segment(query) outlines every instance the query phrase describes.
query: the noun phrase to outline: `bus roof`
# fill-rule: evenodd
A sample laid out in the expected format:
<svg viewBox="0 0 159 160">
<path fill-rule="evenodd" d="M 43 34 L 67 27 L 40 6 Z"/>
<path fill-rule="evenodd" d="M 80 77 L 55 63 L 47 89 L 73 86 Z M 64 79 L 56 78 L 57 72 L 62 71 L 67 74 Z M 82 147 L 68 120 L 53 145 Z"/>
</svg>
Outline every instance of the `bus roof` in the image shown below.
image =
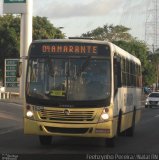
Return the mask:
<svg viewBox="0 0 159 160">
<path fill-rule="evenodd" d="M 31 43 L 42 43 L 53 42 L 57 42 L 61 43 L 59 42 L 64 43 L 62 42 L 67 43 L 85 43 L 100 44 L 107 44 L 110 42 L 104 41 L 95 40 L 85 39 L 45 39 L 41 40 L 35 40 Z"/>
<path fill-rule="evenodd" d="M 133 55 L 131 54 L 119 47 L 114 44 L 111 43 L 114 49 L 114 52 L 116 52 L 118 56 L 119 55 L 122 57 L 124 57 L 128 59 L 133 61 L 138 64 L 141 65 L 141 63 L 139 59 Z"/>
<path fill-rule="evenodd" d="M 59 43 L 89 43 L 94 44 L 109 45 L 111 50 L 113 53 L 113 54 L 115 53 L 120 56 L 133 61 L 138 64 L 141 65 L 141 64 L 140 60 L 131 54 L 121 48 L 114 44 L 110 42 L 106 41 L 95 40 L 85 39 L 45 39 L 41 40 L 34 40 L 32 43 L 34 44 L 39 43 L 37 44 L 42 43 L 52 43 L 50 42 Z"/>
</svg>

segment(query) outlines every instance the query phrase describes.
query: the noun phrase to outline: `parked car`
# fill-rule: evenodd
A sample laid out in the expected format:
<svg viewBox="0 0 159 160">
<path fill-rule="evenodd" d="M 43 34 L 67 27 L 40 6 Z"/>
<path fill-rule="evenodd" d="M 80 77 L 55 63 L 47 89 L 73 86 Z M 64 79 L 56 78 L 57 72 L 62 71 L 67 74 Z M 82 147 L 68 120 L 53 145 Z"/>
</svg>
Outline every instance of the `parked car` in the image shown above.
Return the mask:
<svg viewBox="0 0 159 160">
<path fill-rule="evenodd" d="M 145 108 L 152 108 L 153 106 L 156 107 L 156 106 L 159 107 L 159 92 L 151 92 L 147 97 L 145 103 Z"/>
</svg>

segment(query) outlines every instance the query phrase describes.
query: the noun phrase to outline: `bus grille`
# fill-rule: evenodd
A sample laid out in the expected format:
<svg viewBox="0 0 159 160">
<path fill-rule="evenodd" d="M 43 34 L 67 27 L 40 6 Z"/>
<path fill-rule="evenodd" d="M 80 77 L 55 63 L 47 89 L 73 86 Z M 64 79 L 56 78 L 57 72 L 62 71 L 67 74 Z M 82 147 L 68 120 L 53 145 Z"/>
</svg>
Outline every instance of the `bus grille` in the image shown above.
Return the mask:
<svg viewBox="0 0 159 160">
<path fill-rule="evenodd" d="M 158 101 L 150 101 L 148 102 L 152 105 L 157 105 L 158 103 Z"/>
<path fill-rule="evenodd" d="M 90 128 L 65 128 L 51 127 L 45 126 L 46 130 L 52 133 L 60 133 L 75 134 L 82 134 L 86 133 L 89 129 Z"/>
<path fill-rule="evenodd" d="M 43 109 L 45 110 L 41 110 L 38 112 L 40 119 L 46 120 L 57 121 L 93 121 L 95 117 L 94 112 L 95 111 L 71 111 L 70 109 L 69 114 L 70 115 L 66 115 L 64 112 L 64 110 L 49 110 Z"/>
</svg>

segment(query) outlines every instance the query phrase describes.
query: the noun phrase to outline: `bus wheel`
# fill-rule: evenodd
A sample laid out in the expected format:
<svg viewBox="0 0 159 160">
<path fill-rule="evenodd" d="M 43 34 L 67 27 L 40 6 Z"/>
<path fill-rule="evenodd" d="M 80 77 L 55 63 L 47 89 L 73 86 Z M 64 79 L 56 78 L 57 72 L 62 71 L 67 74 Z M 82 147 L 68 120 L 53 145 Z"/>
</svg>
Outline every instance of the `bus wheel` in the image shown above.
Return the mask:
<svg viewBox="0 0 159 160">
<path fill-rule="evenodd" d="M 115 137 L 111 138 L 107 138 L 106 141 L 106 147 L 108 147 L 113 148 L 115 145 Z"/>
<path fill-rule="evenodd" d="M 41 145 L 51 145 L 52 141 L 52 136 L 39 136 L 39 140 Z"/>
<path fill-rule="evenodd" d="M 136 111 L 134 109 L 132 121 L 132 126 L 125 131 L 127 133 L 125 135 L 129 137 L 133 137 L 134 136 L 135 124 L 135 119 Z"/>
</svg>

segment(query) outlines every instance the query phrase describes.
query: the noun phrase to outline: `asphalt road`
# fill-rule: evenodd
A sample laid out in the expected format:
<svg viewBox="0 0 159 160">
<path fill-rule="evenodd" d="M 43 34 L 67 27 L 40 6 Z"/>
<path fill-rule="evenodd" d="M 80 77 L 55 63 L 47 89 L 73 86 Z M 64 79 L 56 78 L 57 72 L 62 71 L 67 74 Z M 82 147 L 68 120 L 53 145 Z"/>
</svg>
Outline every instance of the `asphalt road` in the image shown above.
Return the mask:
<svg viewBox="0 0 159 160">
<path fill-rule="evenodd" d="M 6 159 L 4 157 L 8 156 L 7 153 L 10 156 L 14 156 L 26 154 L 30 156 L 33 155 L 38 155 L 47 157 L 56 155 L 57 156 L 61 155 L 66 158 L 62 159 L 70 159 L 66 156 L 72 156 L 77 154 L 82 155 L 87 159 L 103 159 L 100 157 L 91 157 L 93 156 L 111 154 L 122 154 L 120 153 L 128 154 L 132 153 L 139 154 L 151 154 L 151 156 L 154 156 L 154 159 L 159 158 L 159 156 L 153 155 L 159 153 L 159 108 L 143 109 L 142 114 L 141 122 L 136 126 L 135 135 L 134 137 L 118 137 L 116 140 L 116 146 L 113 148 L 106 148 L 105 145 L 104 140 L 99 138 L 81 138 L 59 137 L 54 137 L 52 145 L 48 147 L 40 146 L 37 136 L 29 136 L 23 134 L 22 123 L 23 122 L 22 115 L 22 106 L 17 104 L 7 103 L 0 102 L 0 154 L 2 154 L 2 159 Z M 121 155 L 119 158 L 124 159 Z M 17 160 L 19 158 L 13 157 Z"/>
</svg>

